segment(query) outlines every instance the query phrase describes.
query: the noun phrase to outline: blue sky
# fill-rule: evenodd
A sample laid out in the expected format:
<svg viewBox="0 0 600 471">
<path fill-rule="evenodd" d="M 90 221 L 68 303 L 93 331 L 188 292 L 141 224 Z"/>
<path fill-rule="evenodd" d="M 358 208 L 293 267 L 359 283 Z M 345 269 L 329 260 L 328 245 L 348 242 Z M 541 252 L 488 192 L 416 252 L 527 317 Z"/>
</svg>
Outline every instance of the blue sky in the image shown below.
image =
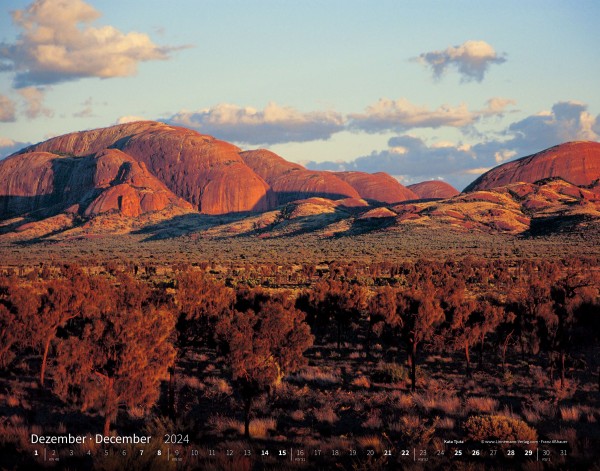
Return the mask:
<svg viewBox="0 0 600 471">
<path fill-rule="evenodd" d="M 187 126 L 235 143 L 245 149 L 267 147 L 286 158 L 314 168 L 387 171 L 406 184 L 429 179 L 443 179 L 461 189 L 483 171 L 500 163 L 572 139 L 600 140 L 599 45 L 600 4 L 596 1 L 377 1 L 220 1 L 46 0 L 13 0 L 0 6 L 0 155 L 6 155 L 23 145 L 67 132 L 106 126 L 130 119 L 152 119 Z"/>
</svg>

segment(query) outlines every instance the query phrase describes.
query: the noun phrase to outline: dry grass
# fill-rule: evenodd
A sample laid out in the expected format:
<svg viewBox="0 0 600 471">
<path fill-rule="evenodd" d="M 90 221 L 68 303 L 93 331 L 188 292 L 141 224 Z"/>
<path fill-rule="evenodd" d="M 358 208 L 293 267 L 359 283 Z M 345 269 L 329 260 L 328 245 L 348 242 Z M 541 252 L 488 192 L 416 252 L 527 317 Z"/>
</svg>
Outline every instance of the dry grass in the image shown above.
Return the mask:
<svg viewBox="0 0 600 471">
<path fill-rule="evenodd" d="M 323 423 L 328 423 L 332 425 L 338 421 L 338 417 L 331 405 L 328 404 L 323 407 L 312 412 L 316 420 Z"/>
<path fill-rule="evenodd" d="M 362 375 L 352 380 L 351 385 L 358 388 L 362 388 L 369 389 L 371 386 L 370 382 L 367 377 L 366 377 Z"/>
<path fill-rule="evenodd" d="M 227 381 L 222 378 L 210 377 L 205 380 L 206 386 L 205 395 L 208 397 L 213 397 L 219 395 L 231 396 L 233 392 L 231 386 Z"/>
<path fill-rule="evenodd" d="M 452 430 L 455 428 L 456 422 L 455 420 L 449 417 L 445 417 L 440 419 L 437 423 L 437 427 L 440 429 L 445 430 Z"/>
<path fill-rule="evenodd" d="M 128 415 L 132 418 L 136 419 L 140 419 L 146 416 L 147 412 L 147 409 L 140 407 L 135 406 L 133 407 L 128 408 Z"/>
<path fill-rule="evenodd" d="M 244 426 L 243 422 L 229 417 L 218 416 L 209 417 L 208 424 L 218 436 L 228 432 L 236 432 L 240 435 L 244 435 Z M 271 418 L 252 419 L 250 422 L 249 431 L 252 438 L 265 438 L 269 436 L 269 432 L 276 430 L 277 423 L 275 419 Z"/>
<path fill-rule="evenodd" d="M 368 450 L 375 450 L 376 453 L 381 453 L 384 448 L 383 444 L 380 437 L 375 435 L 367 435 L 369 436 L 359 437 L 358 440 L 358 445 L 362 448 Z"/>
<path fill-rule="evenodd" d="M 18 407 L 20 403 L 20 401 L 18 397 L 11 395 L 10 394 L 7 398 L 6 402 L 9 407 Z"/>
<path fill-rule="evenodd" d="M 401 410 L 407 410 L 411 408 L 415 405 L 415 402 L 413 396 L 407 394 L 399 393 L 399 396 L 396 402 L 396 406 Z"/>
<path fill-rule="evenodd" d="M 466 409 L 470 412 L 475 412 L 492 413 L 498 410 L 499 404 L 497 400 L 489 397 L 469 397 L 466 402 Z"/>
<path fill-rule="evenodd" d="M 271 431 L 275 431 L 277 427 L 277 423 L 275 419 L 271 418 L 262 418 L 260 419 L 255 419 L 251 421 L 249 426 L 250 434 L 253 438 L 266 438 Z M 243 433 L 243 427 L 242 430 Z"/>
<path fill-rule="evenodd" d="M 333 372 L 322 371 L 322 369 L 315 367 L 308 367 L 295 374 L 289 376 L 290 381 L 298 383 L 309 383 L 323 387 L 335 385 L 340 383 L 341 379 L 339 375 Z"/>
<path fill-rule="evenodd" d="M 425 412 L 429 412 L 437 410 L 442 412 L 447 415 L 457 415 L 462 411 L 460 398 L 456 396 L 449 396 L 449 395 L 426 391 L 428 392 L 416 393 L 413 395 L 413 399 L 416 406 Z"/>
<path fill-rule="evenodd" d="M 399 421 L 390 426 L 390 430 L 400 435 L 403 442 L 413 444 L 425 445 L 429 443 L 435 432 L 439 418 L 435 417 L 433 424 L 417 415 L 410 414 L 401 417 Z"/>
<path fill-rule="evenodd" d="M 580 420 L 581 414 L 581 409 L 577 406 L 573 406 L 569 407 L 560 407 L 559 412 L 560 410 L 560 415 L 562 420 L 569 422 L 576 422 Z"/>
<path fill-rule="evenodd" d="M 537 423 L 555 415 L 555 408 L 552 403 L 539 400 L 535 400 L 531 402 L 531 407 L 524 407 L 522 411 L 523 416 L 527 421 L 529 423 Z"/>
<path fill-rule="evenodd" d="M 373 410 L 369 415 L 365 421 L 361 424 L 363 428 L 374 429 L 380 429 L 383 424 L 379 410 Z"/>
<path fill-rule="evenodd" d="M 189 387 L 190 389 L 197 390 L 201 390 L 205 389 L 205 386 L 203 382 L 196 376 L 185 376 L 181 382 L 180 384 Z"/>
</svg>

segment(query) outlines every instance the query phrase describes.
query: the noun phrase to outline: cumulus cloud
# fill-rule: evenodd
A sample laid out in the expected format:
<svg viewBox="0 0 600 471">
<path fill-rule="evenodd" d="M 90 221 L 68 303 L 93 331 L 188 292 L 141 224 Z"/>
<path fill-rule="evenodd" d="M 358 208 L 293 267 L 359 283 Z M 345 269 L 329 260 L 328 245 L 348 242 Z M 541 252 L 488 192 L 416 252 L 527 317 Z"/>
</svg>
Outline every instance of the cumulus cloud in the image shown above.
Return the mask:
<svg viewBox="0 0 600 471">
<path fill-rule="evenodd" d="M 111 26 L 96 27 L 91 24 L 102 15 L 97 10 L 82 0 L 36 0 L 23 10 L 17 10 L 12 13 L 13 22 L 21 31 L 15 43 L 0 43 L 0 71 L 11 71 L 15 73 L 14 84 L 16 88 L 57 83 L 87 77 L 107 78 L 129 76 L 136 73 L 138 62 L 167 59 L 172 48 L 160 47 L 154 44 L 146 34 L 135 32 L 124 33 Z"/>
<path fill-rule="evenodd" d="M 29 87 L 18 89 L 17 91 L 24 101 L 25 105 L 25 115 L 30 119 L 34 119 L 41 115 L 48 117 L 53 117 L 53 111 L 43 106 L 44 96 L 44 92 L 43 88 Z"/>
<path fill-rule="evenodd" d="M 465 132 L 480 120 L 514 111 L 508 108 L 515 104 L 514 100 L 499 97 L 495 97 L 488 100 L 482 110 L 469 110 L 466 104 L 461 104 L 455 107 L 444 105 L 432 110 L 424 106 L 416 105 L 404 98 L 396 100 L 381 99 L 376 103 L 367 107 L 363 113 L 356 113 L 345 116 L 333 111 L 301 112 L 291 107 L 270 103 L 262 110 L 230 104 L 219 104 L 210 108 L 197 111 L 183 110 L 162 121 L 195 129 L 203 133 L 213 135 L 222 139 L 242 144 L 259 145 L 269 145 L 293 142 L 303 142 L 329 139 L 333 134 L 343 131 L 375 133 L 402 132 L 416 128 L 456 127 Z M 133 116 L 131 120 L 142 119 Z"/>
<path fill-rule="evenodd" d="M 462 104 L 455 108 L 445 105 L 431 111 L 425 107 L 416 105 L 403 98 L 397 100 L 381 99 L 375 104 L 368 106 L 363 114 L 349 114 L 351 129 L 374 133 L 388 131 L 402 131 L 412 128 L 423 127 L 437 128 L 443 126 L 462 127 L 473 123 L 475 118 L 473 113 L 469 111 L 466 105 Z"/>
<path fill-rule="evenodd" d="M 426 107 L 413 104 L 403 97 L 397 100 L 381 99 L 376 103 L 367 107 L 363 114 L 349 114 L 349 126 L 351 130 L 373 133 L 392 131 L 401 132 L 414 128 L 438 128 L 443 126 L 460 128 L 469 126 L 484 117 L 499 116 L 505 113 L 508 106 L 516 104 L 514 100 L 496 97 L 488 100 L 484 109 L 479 111 L 470 111 L 465 103 L 452 107 L 445 104 L 432 111 Z"/>
<path fill-rule="evenodd" d="M 495 156 L 496 160 L 500 162 L 507 159 L 503 157 L 497 159 L 498 155 L 502 156 L 511 153 L 509 157 L 529 155 L 563 142 L 578 140 L 591 140 L 596 141 L 600 140 L 599 125 L 600 121 L 589 113 L 585 104 L 573 101 L 555 103 L 550 111 L 546 111 L 530 116 L 511 124 L 504 133 L 509 138 L 505 140 L 493 140 L 480 144 L 476 149 L 479 154 L 484 153 Z"/>
<path fill-rule="evenodd" d="M 387 149 L 369 154 L 344 163 L 336 162 L 308 162 L 307 167 L 312 169 L 333 170 L 354 170 L 370 172 L 383 171 L 396 176 L 405 183 L 436 179 L 441 177 L 459 189 L 468 185 L 475 177 L 496 166 L 510 160 L 532 154 L 566 141 L 579 140 L 600 140 L 600 117 L 593 117 L 587 110 L 587 105 L 577 102 L 559 102 L 554 105 L 550 111 L 539 113 L 513 123 L 501 133 L 502 139 L 490 139 L 471 145 L 443 141 L 430 144 L 419 138 L 407 135 L 400 135 L 389 140 Z M 510 102 L 489 100 L 487 108 L 502 112 Z"/>
<path fill-rule="evenodd" d="M 202 133 L 213 135 L 224 140 L 253 145 L 293 142 L 302 142 L 329 139 L 331 135 L 344 129 L 345 121 L 341 115 L 333 111 L 321 111 L 304 113 L 290 107 L 281 106 L 275 103 L 270 103 L 262 110 L 229 104 L 220 104 L 208 109 L 197 111 L 180 111 L 165 121 L 171 124 L 181 125 L 195 129 Z"/>
<path fill-rule="evenodd" d="M 435 78 L 439 79 L 449 68 L 455 68 L 461 76 L 462 81 L 470 81 L 475 80 L 481 82 L 491 64 L 500 64 L 506 61 L 504 55 L 499 55 L 489 43 L 479 40 L 469 40 L 460 45 L 448 47 L 444 50 L 428 52 L 420 54 L 416 60 L 431 69 Z"/>
<path fill-rule="evenodd" d="M 16 111 L 15 104 L 9 97 L 0 94 L 0 122 L 11 122 L 15 121 L 16 117 Z"/>
</svg>

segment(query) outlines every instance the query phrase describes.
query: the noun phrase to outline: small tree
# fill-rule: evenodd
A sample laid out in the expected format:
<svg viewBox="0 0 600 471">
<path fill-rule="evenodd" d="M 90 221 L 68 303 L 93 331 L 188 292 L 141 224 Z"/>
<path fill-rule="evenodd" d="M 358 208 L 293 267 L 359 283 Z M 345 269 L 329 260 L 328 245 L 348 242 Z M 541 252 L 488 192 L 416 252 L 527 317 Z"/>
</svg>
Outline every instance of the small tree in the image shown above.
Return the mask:
<svg viewBox="0 0 600 471">
<path fill-rule="evenodd" d="M 84 303 L 90 299 L 90 290 L 88 279 L 78 267 L 66 267 L 63 271 L 64 277 L 50 281 L 41 297 L 41 306 L 36 315 L 24 320 L 26 324 L 26 329 L 29 334 L 31 344 L 42 352 L 42 358 L 40 372 L 40 384 L 44 387 L 48 357 L 52 343 L 56 337 L 58 329 L 63 327 L 71 320 L 82 315 Z"/>
<path fill-rule="evenodd" d="M 30 288 L 18 286 L 15 280 L 4 278 L 0 282 L 0 368 L 6 368 L 12 360 L 14 351 L 28 342 L 29 333 L 26 328 L 26 321 L 36 316 L 40 306 L 40 297 Z"/>
<path fill-rule="evenodd" d="M 127 306 L 134 297 L 132 293 L 117 290 L 106 283 L 101 283 L 104 291 L 117 300 L 116 307 L 109 304 L 90 307 L 90 314 L 71 329 L 70 336 L 58 345 L 55 373 L 54 391 L 62 399 L 79 404 L 82 410 L 93 407 L 102 411 L 104 416 L 103 434 L 108 435 L 112 424 L 116 419 L 119 406 L 124 405 L 146 409 L 152 406 L 158 398 L 160 381 L 165 377 L 176 353 L 169 340 L 174 328 L 174 319 L 171 313 L 149 306 Z"/>
<path fill-rule="evenodd" d="M 452 345 L 457 349 L 464 349 L 466 364 L 466 376 L 470 378 L 471 374 L 470 346 L 476 341 L 477 337 L 476 325 L 472 316 L 476 306 L 475 302 L 465 298 L 465 288 L 464 283 L 457 283 L 449 289 L 447 293 L 442 300 L 447 325 L 444 337 L 451 340 Z"/>
<path fill-rule="evenodd" d="M 598 297 L 598 291 L 597 280 L 587 279 L 580 276 L 575 276 L 571 274 L 566 276 L 554 283 L 550 290 L 553 304 L 552 314 L 549 318 L 549 322 L 553 327 L 550 331 L 550 343 L 552 349 L 558 352 L 559 358 L 560 384 L 562 389 L 565 383 L 565 363 L 566 357 L 572 346 L 573 335 L 576 328 L 577 315 L 580 308 L 587 302 L 593 299 L 594 295 Z"/>
<path fill-rule="evenodd" d="M 396 336 L 406 342 L 407 346 L 411 380 L 411 390 L 416 391 L 416 374 L 417 352 L 421 344 L 432 339 L 438 327 L 444 321 L 444 313 L 436 297 L 435 290 L 432 285 L 427 283 L 421 288 L 408 291 L 400 291 L 389 288 L 381 290 L 371 301 L 370 305 L 371 316 L 385 318 L 384 322 L 392 331 L 396 332 Z"/>
<path fill-rule="evenodd" d="M 234 385 L 244 402 L 244 436 L 250 438 L 249 428 L 252 405 L 253 401 L 279 383 L 284 375 L 295 371 L 307 363 L 302 353 L 312 345 L 313 339 L 308 326 L 304 321 L 304 313 L 294 308 L 291 300 L 283 295 L 265 301 L 259 304 L 256 309 L 248 309 L 245 313 L 235 311 L 231 318 L 224 317 L 217 326 L 219 334 L 223 341 L 226 362 L 229 366 Z"/>
<path fill-rule="evenodd" d="M 411 390 L 415 392 L 416 386 L 416 373 L 417 351 L 420 344 L 433 338 L 437 327 L 443 320 L 444 313 L 435 297 L 435 291 L 431 285 L 426 284 L 421 290 L 413 290 L 401 294 L 399 301 L 400 310 L 402 319 L 402 325 L 401 329 L 403 337 L 407 340 L 409 348 L 409 356 L 411 371 Z"/>
<path fill-rule="evenodd" d="M 479 340 L 479 352 L 478 369 L 483 369 L 483 354 L 486 335 L 495 331 L 501 322 L 504 316 L 504 311 L 499 301 L 495 298 L 491 296 L 484 296 L 477 299 L 476 310 L 472 313 L 472 320 L 475 325 L 475 333 Z"/>
<path fill-rule="evenodd" d="M 178 274 L 176 279 L 175 308 L 177 322 L 173 341 L 177 354 L 174 362 L 169 371 L 168 404 L 168 412 L 172 419 L 176 414 L 175 405 L 176 371 L 177 364 L 184 352 L 191 347 L 196 346 L 204 342 L 213 341 L 208 336 L 213 334 L 216 321 L 224 316 L 230 317 L 235 299 L 235 295 L 233 290 L 209 278 L 203 272 L 187 270 Z"/>
<path fill-rule="evenodd" d="M 330 330 L 331 326 L 335 327 L 335 338 L 338 350 L 341 349 L 342 337 L 352 323 L 358 321 L 366 309 L 367 301 L 367 290 L 361 285 L 338 280 L 330 277 L 317 282 L 310 291 L 301 298 L 298 304 L 308 315 L 308 321 L 313 329 L 320 327 Z"/>
</svg>

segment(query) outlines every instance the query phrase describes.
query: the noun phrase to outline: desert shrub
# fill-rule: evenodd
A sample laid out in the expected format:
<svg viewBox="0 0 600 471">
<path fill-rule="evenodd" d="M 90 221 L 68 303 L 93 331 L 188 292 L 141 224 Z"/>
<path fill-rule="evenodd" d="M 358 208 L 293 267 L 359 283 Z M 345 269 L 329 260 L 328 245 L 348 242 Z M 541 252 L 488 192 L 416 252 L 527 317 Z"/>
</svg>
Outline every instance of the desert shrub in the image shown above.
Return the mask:
<svg viewBox="0 0 600 471">
<path fill-rule="evenodd" d="M 333 424 L 338 421 L 338 417 L 331 405 L 327 404 L 321 408 L 314 410 L 313 414 L 316 420 L 320 422 L 325 423 Z"/>
<path fill-rule="evenodd" d="M 500 415 L 477 415 L 469 418 L 465 424 L 466 433 L 468 438 L 475 441 L 496 439 L 504 441 L 513 441 L 517 440 L 528 441 L 533 441 L 537 440 L 537 432 L 521 420 Z"/>
<path fill-rule="evenodd" d="M 384 383 L 396 383 L 408 380 L 408 374 L 406 370 L 403 366 L 396 363 L 386 363 L 382 362 L 378 364 L 377 369 L 373 372 L 372 376 L 374 381 Z"/>
<path fill-rule="evenodd" d="M 503 373 L 502 382 L 507 386 L 512 386 L 515 380 L 514 376 L 510 371 L 506 371 Z"/>
<path fill-rule="evenodd" d="M 401 442 L 414 444 L 425 445 L 429 444 L 435 433 L 439 421 L 439 417 L 436 417 L 431 421 L 427 419 L 419 417 L 418 415 L 405 415 L 397 422 L 390 425 L 390 431 L 394 432 L 400 435 Z"/>
<path fill-rule="evenodd" d="M 354 379 L 351 384 L 355 387 L 360 388 L 366 388 L 366 389 L 370 388 L 370 383 L 368 379 L 364 376 L 361 375 Z"/>
</svg>

